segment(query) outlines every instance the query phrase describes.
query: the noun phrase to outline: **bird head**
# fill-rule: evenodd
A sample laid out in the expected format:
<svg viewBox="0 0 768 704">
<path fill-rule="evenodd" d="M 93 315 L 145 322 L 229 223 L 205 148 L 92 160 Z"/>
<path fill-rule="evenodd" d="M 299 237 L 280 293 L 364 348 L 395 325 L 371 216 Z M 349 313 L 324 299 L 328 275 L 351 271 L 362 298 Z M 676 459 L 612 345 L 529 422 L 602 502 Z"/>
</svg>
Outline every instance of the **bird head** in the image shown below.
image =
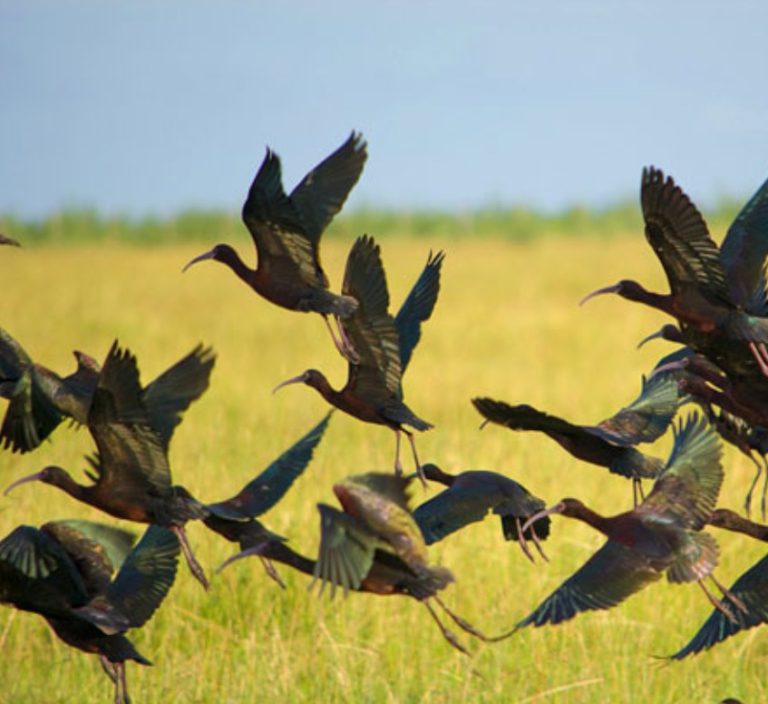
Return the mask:
<svg viewBox="0 0 768 704">
<path fill-rule="evenodd" d="M 35 481 L 39 481 L 45 483 L 55 485 L 60 485 L 69 480 L 69 475 L 60 467 L 52 465 L 44 468 L 40 471 L 17 480 L 8 486 L 4 492 L 6 496 L 15 488 L 23 484 Z"/>
<path fill-rule="evenodd" d="M 538 512 L 529 517 L 522 527 L 521 532 L 527 531 L 533 524 L 547 516 L 555 514 L 559 514 L 570 517 L 577 515 L 584 504 L 580 500 L 573 498 L 565 498 L 556 504 Z"/>
<path fill-rule="evenodd" d="M 225 262 L 237 256 L 233 249 L 229 245 L 223 244 L 217 244 L 210 250 L 193 258 L 183 267 L 182 272 L 186 272 L 192 265 L 205 260 L 213 260 L 221 262 Z"/>
<path fill-rule="evenodd" d="M 595 297 L 605 294 L 616 294 L 624 298 L 632 300 L 636 300 L 643 290 L 637 282 L 630 280 L 622 280 L 613 285 L 604 287 L 591 292 L 581 299 L 579 305 L 583 305 L 588 301 Z"/>
<path fill-rule="evenodd" d="M 273 395 L 278 390 L 288 385 L 299 383 L 302 383 L 314 388 L 318 388 L 326 381 L 324 375 L 319 371 L 315 369 L 308 369 L 299 375 L 286 380 L 277 385 L 272 391 Z"/>
</svg>

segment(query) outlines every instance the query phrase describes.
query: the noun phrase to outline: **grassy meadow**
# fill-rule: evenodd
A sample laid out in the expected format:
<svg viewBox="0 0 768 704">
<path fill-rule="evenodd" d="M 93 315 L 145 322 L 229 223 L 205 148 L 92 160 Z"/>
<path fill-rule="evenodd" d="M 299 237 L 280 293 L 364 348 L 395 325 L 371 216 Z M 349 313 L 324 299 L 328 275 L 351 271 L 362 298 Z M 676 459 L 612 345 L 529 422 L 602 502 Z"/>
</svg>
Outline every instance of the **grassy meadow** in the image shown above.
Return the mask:
<svg viewBox="0 0 768 704">
<path fill-rule="evenodd" d="M 688 662 L 669 664 L 653 657 L 672 653 L 687 642 L 711 609 L 696 585 L 672 586 L 660 581 L 611 611 L 585 614 L 561 626 L 526 630 L 503 642 L 487 646 L 456 631 L 472 653 L 468 658 L 448 647 L 424 607 L 412 599 L 355 594 L 332 601 L 307 592 L 308 578 L 277 565 L 289 588 L 282 592 L 255 560 L 243 560 L 212 579 L 211 593 L 204 593 L 181 561 L 176 584 L 154 619 L 130 636 L 155 668 L 128 663 L 128 687 L 135 703 L 366 702 L 717 702 L 730 695 L 748 702 L 767 701 L 768 632 L 755 628 Z M 546 437 L 489 426 L 482 431 L 469 398 L 479 395 L 532 404 L 580 422 L 596 422 L 636 397 L 641 377 L 670 346 L 657 342 L 637 352 L 636 341 L 666 322 L 659 314 L 611 296 L 578 307 L 579 298 L 595 288 L 628 277 L 665 289 L 661 268 L 638 228 L 628 228 L 613 237 L 442 237 L 438 230 L 416 238 L 390 233 L 380 241 L 394 309 L 400 305 L 431 249 L 447 249 L 440 298 L 404 380 L 406 402 L 436 428 L 416 438 L 421 457 L 452 472 L 481 467 L 507 473 L 550 503 L 572 494 L 608 515 L 631 506 L 631 483 L 598 468 L 577 462 Z M 270 395 L 275 384 L 312 366 L 325 371 L 334 386 L 343 386 L 347 372 L 319 317 L 280 310 L 255 295 L 222 266 L 206 262 L 181 275 L 182 264 L 217 241 L 234 240 L 247 262 L 253 259 L 248 239 L 214 228 L 194 240 L 144 246 L 107 236 L 98 241 L 41 238 L 39 246 L 0 249 L 0 323 L 39 361 L 64 374 L 75 368 L 71 350 L 82 349 L 102 359 L 115 337 L 137 354 L 145 383 L 202 341 L 215 347 L 218 357 L 209 391 L 189 409 L 170 446 L 174 479 L 203 501 L 226 499 L 322 417 L 328 406 L 313 390 L 297 385 Z M 431 548 L 432 559 L 453 569 L 458 580 L 442 594 L 449 605 L 487 634 L 503 632 L 524 616 L 601 545 L 603 538 L 585 526 L 556 516 L 546 548 L 552 562 L 531 566 L 514 543 L 504 543 L 495 516 Z M 40 617 L 0 608 L 0 702 L 108 702 L 113 690 L 95 658 L 60 643 Z M 333 503 L 332 483 L 347 474 L 392 468 L 394 437 L 390 431 L 336 413 L 310 467 L 263 523 L 314 558 L 319 536 L 318 500 Z M 57 517 L 105 518 L 49 486 L 27 485 L 0 501 L 0 536 L 22 522 L 35 525 Z M 64 426 L 37 452 L 23 456 L 0 453 L 2 485 L 53 462 L 78 473 L 92 445 L 89 433 Z M 727 585 L 765 553 L 763 546 L 718 532 L 722 555 L 718 575 Z M 746 459 L 727 447 L 722 505 L 739 508 L 753 471 Z M 187 532 L 202 564 L 210 571 L 236 549 L 199 524 L 190 524 Z M 356 232 L 343 230 L 323 243 L 324 265 L 337 291 L 346 254 Z M 651 451 L 666 457 L 671 437 L 665 436 Z M 428 496 L 415 486 L 415 503 Z M 405 444 L 403 458 L 406 468 L 412 460 Z M 25 239 L 6 223 L 6 233 Z"/>
</svg>

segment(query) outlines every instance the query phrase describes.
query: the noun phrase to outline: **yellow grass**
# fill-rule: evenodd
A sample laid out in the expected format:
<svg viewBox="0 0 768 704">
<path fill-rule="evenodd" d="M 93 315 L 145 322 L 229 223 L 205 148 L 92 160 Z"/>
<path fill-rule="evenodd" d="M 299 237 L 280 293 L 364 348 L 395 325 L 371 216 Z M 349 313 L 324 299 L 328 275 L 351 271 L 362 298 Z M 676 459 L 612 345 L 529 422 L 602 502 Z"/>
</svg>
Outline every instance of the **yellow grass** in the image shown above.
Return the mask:
<svg viewBox="0 0 768 704">
<path fill-rule="evenodd" d="M 129 666 L 129 686 L 135 702 L 626 702 L 717 701 L 731 695 L 752 702 L 768 700 L 766 632 L 757 628 L 687 662 L 671 665 L 652 659 L 683 646 L 710 610 L 699 589 L 658 583 L 609 612 L 582 615 L 562 626 L 527 630 L 498 645 L 469 644 L 471 658 L 456 653 L 442 639 L 423 606 L 408 598 L 358 595 L 330 602 L 307 592 L 308 579 L 280 568 L 289 588 L 281 592 L 254 560 L 239 563 L 217 578 L 206 595 L 181 564 L 176 585 L 153 621 L 131 637 L 156 667 Z M 550 239 L 523 245 L 485 239 L 452 241 L 448 247 L 440 299 L 405 378 L 406 400 L 417 413 L 437 426 L 417 439 L 421 457 L 453 470 L 489 468 L 511 475 L 548 502 L 573 494 L 606 514 L 626 509 L 632 500 L 629 482 L 574 460 L 546 437 L 490 427 L 482 431 L 469 399 L 477 394 L 532 404 L 580 422 L 595 422 L 635 397 L 643 374 L 669 347 L 660 342 L 636 352 L 636 341 L 666 321 L 658 314 L 610 296 L 579 308 L 577 302 L 586 292 L 626 276 L 663 289 L 659 264 L 639 234 L 609 241 Z M 272 397 L 271 387 L 310 366 L 324 370 L 334 385 L 343 385 L 346 371 L 318 317 L 291 313 L 259 299 L 220 265 L 204 263 L 182 276 L 180 268 L 199 248 L 182 246 L 146 250 L 113 244 L 0 251 L 0 321 L 38 361 L 66 374 L 74 367 L 71 350 L 80 348 L 102 359 L 115 336 L 136 353 L 146 382 L 203 340 L 219 353 L 209 392 L 187 412 L 170 448 L 174 478 L 203 500 L 226 499 L 320 418 L 327 406 L 313 390 L 295 385 Z M 482 630 L 497 634 L 521 619 L 600 545 L 602 537 L 576 522 L 555 518 L 547 548 L 551 564 L 531 566 L 514 544 L 503 542 L 496 519 L 472 527 L 432 549 L 433 559 L 453 569 L 458 581 L 445 592 L 447 602 Z M 39 617 L 0 609 L 0 702 L 110 702 L 112 688 L 94 658 L 62 645 Z M 395 440 L 389 431 L 336 414 L 311 466 L 282 503 L 264 521 L 310 557 L 316 554 L 319 523 L 315 503 L 332 500 L 332 482 L 348 474 L 391 467 Z M 0 501 L 0 536 L 19 524 L 66 517 L 104 518 L 49 486 L 29 485 Z M 52 462 L 77 471 L 92 444 L 87 431 L 61 427 L 50 442 L 30 456 L 0 455 L 0 481 L 4 484 Z M 390 238 L 382 243 L 394 308 L 400 304 L 436 241 Z M 719 574 L 728 583 L 762 555 L 763 547 L 731 535 L 717 534 L 723 552 Z M 727 448 L 722 505 L 739 507 L 752 472 L 745 459 Z M 196 524 L 188 530 L 201 563 L 212 569 L 235 549 Z M 329 241 L 323 247 L 327 271 L 337 290 L 349 242 Z M 668 436 L 651 451 L 667 456 Z"/>
</svg>

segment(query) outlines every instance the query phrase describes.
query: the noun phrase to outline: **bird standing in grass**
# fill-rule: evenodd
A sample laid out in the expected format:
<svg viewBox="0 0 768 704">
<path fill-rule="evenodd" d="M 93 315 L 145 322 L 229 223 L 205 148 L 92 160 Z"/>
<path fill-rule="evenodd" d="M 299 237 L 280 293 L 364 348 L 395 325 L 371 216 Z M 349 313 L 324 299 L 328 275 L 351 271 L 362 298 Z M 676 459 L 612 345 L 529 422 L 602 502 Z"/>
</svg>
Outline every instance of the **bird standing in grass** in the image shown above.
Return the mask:
<svg viewBox="0 0 768 704">
<path fill-rule="evenodd" d="M 288 196 L 283 189 L 280 158 L 269 149 L 255 177 L 242 210 L 242 218 L 253 239 L 258 258 L 257 269 L 249 269 L 231 246 L 220 244 L 193 259 L 184 267 L 185 271 L 195 263 L 210 259 L 223 263 L 258 294 L 279 306 L 292 310 L 321 313 L 337 347 L 344 356 L 353 359 L 354 351 L 345 340 L 336 337 L 327 316 L 346 318 L 358 307 L 354 297 L 330 293 L 328 279 L 320 263 L 319 246 L 321 236 L 333 218 L 341 209 L 349 193 L 358 180 L 367 157 L 366 144 L 360 134 L 353 132 L 344 144 L 308 173 Z"/>
<path fill-rule="evenodd" d="M 464 471 L 457 475 L 448 474 L 435 464 L 427 463 L 421 466 L 427 480 L 438 482 L 449 488 L 418 506 L 413 512 L 413 517 L 421 530 L 427 545 L 435 543 L 473 522 L 482 521 L 490 511 L 500 517 L 505 540 L 516 540 L 524 554 L 533 562 L 534 558 L 526 541 L 531 539 L 542 557 L 547 559 L 540 542 L 549 536 L 550 522 L 546 517 L 526 531 L 522 532 L 522 523 L 536 513 L 545 508 L 545 503 L 516 481 L 496 472 L 481 470 Z"/>
<path fill-rule="evenodd" d="M 715 506 L 722 482 L 721 448 L 717 435 L 704 418 L 693 413 L 676 431 L 674 445 L 667 463 L 646 500 L 631 511 L 608 517 L 594 512 L 577 499 L 567 498 L 552 507 L 533 516 L 522 528 L 527 528 L 541 518 L 556 513 L 582 521 L 604 534 L 609 539 L 587 562 L 516 626 L 555 624 L 571 619 L 582 611 L 611 608 L 642 588 L 659 579 L 665 572 L 670 583 L 697 582 L 709 600 L 731 620 L 735 615 L 712 596 L 703 581 L 708 575 L 723 594 L 730 594 L 716 579 L 713 573 L 718 557 L 717 543 L 709 534 L 702 532 Z M 739 609 L 746 610 L 738 598 L 733 598 Z"/>
<path fill-rule="evenodd" d="M 439 292 L 440 272 L 444 254 L 430 255 L 423 271 L 395 318 L 388 313 L 389 295 L 379 247 L 371 237 L 362 236 L 355 242 L 347 261 L 343 291 L 356 299 L 359 305 L 355 312 L 341 323 L 358 355 L 357 363 L 349 362 L 347 384 L 339 391 L 333 389 L 325 376 L 319 370 L 311 369 L 278 385 L 274 391 L 291 384 L 303 383 L 315 389 L 333 406 L 363 421 L 387 426 L 396 433 L 395 472 L 402 475 L 400 459 L 400 435 L 405 432 L 410 442 L 417 470 L 421 472 L 413 435 L 405 426 L 424 431 L 433 426 L 417 416 L 403 401 L 402 377 L 421 334 L 421 324 L 430 317 Z"/>
<path fill-rule="evenodd" d="M 132 660 L 144 665 L 152 665 L 123 634 L 130 628 L 138 628 L 149 620 L 172 586 L 177 569 L 179 544 L 173 533 L 158 526 L 150 526 L 138 544 L 132 549 L 133 535 L 108 527 L 81 521 L 59 521 L 46 524 L 40 529 L 20 525 L 0 542 L 0 601 L 43 616 L 59 638 L 69 645 L 99 656 L 103 669 L 115 685 L 115 704 L 131 704 L 126 685 L 125 661 Z"/>
</svg>

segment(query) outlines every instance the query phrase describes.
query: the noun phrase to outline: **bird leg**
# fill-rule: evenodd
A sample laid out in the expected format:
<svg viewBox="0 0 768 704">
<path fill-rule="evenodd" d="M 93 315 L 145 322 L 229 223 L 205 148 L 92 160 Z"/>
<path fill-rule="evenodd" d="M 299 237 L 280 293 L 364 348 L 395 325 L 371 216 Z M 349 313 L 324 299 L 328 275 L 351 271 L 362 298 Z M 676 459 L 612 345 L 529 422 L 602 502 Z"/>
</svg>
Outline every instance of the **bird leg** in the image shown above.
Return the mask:
<svg viewBox="0 0 768 704">
<path fill-rule="evenodd" d="M 395 430 L 396 438 L 396 444 L 395 463 L 394 467 L 396 476 L 403 476 L 403 469 L 400 460 L 400 456 L 401 430 L 397 429 Z"/>
<path fill-rule="evenodd" d="M 416 466 L 416 470 L 420 479 L 425 490 L 429 487 L 420 462 L 418 456 L 413 435 L 411 432 L 404 430 L 403 431 L 407 436 L 411 446 L 414 459 Z"/>
<path fill-rule="evenodd" d="M 433 598 L 450 618 L 463 630 L 469 634 L 485 642 L 497 642 L 505 639 L 512 635 L 516 630 L 516 628 L 499 636 L 489 637 L 481 632 L 471 624 L 450 609 L 446 605 L 439 596 L 434 595 Z"/>
<path fill-rule="evenodd" d="M 749 342 L 749 347 L 763 375 L 768 376 L 768 350 L 766 350 L 765 344 L 761 342 L 759 343 Z"/>
<path fill-rule="evenodd" d="M 747 518 L 750 518 L 752 496 L 755 488 L 761 475 L 762 467 L 752 454 L 751 452 L 747 455 L 749 458 L 755 465 L 756 469 L 756 473 L 745 499 L 744 507 Z"/>
<path fill-rule="evenodd" d="M 538 536 L 535 530 L 535 524 L 530 527 L 531 535 L 533 542 L 541 556 L 545 561 L 549 562 L 549 558 L 545 553 L 541 544 Z"/>
<path fill-rule="evenodd" d="M 702 580 L 698 580 L 698 583 L 710 602 L 716 609 L 724 614 L 729 621 L 735 624 L 739 624 L 737 620 L 730 609 L 721 601 L 717 600 L 709 591 Z"/>
<path fill-rule="evenodd" d="M 120 662 L 115 664 L 115 668 L 117 675 L 117 679 L 115 685 L 115 704 L 132 704 L 128 694 L 127 687 L 125 669 L 125 662 Z"/>
<path fill-rule="evenodd" d="M 427 599 L 422 602 L 428 610 L 430 614 L 438 626 L 444 638 L 456 649 L 465 655 L 469 655 L 469 653 L 461 644 L 454 633 L 447 628 L 441 621 Z"/>
<path fill-rule="evenodd" d="M 207 591 L 210 587 L 204 571 L 196 559 L 190 546 L 187 539 L 185 530 L 183 526 L 177 526 L 175 525 L 170 527 L 178 538 L 183 552 L 193 576 L 199 581 Z"/>
<path fill-rule="evenodd" d="M 762 458 L 764 469 L 764 481 L 762 494 L 761 501 L 761 516 L 764 523 L 766 519 L 766 494 L 768 491 L 768 460 L 763 453 Z"/>
<path fill-rule="evenodd" d="M 118 679 L 115 667 L 115 665 L 111 662 L 103 655 L 99 655 L 99 660 L 103 670 L 110 679 L 113 684 L 117 684 Z"/>
<path fill-rule="evenodd" d="M 352 364 L 359 364 L 360 359 L 359 355 L 350 342 L 342 325 L 337 317 L 335 317 L 339 334 L 337 337 L 329 320 L 327 315 L 322 315 L 334 343 L 337 349 L 346 360 Z"/>
<path fill-rule="evenodd" d="M 728 598 L 736 607 L 744 613 L 748 613 L 748 609 L 744 602 L 718 581 L 714 574 L 708 575 L 724 597 Z"/>
<path fill-rule="evenodd" d="M 272 578 L 281 588 L 286 589 L 286 585 L 277 572 L 274 566 L 269 559 L 262 556 L 263 555 L 258 555 L 259 559 L 261 562 L 268 576 Z"/>
<path fill-rule="evenodd" d="M 522 528 L 519 517 L 515 515 L 515 527 L 516 525 L 518 543 L 521 549 L 524 554 L 531 562 L 535 564 L 535 560 L 533 556 L 528 547 L 527 542 L 523 533 Z"/>
</svg>

